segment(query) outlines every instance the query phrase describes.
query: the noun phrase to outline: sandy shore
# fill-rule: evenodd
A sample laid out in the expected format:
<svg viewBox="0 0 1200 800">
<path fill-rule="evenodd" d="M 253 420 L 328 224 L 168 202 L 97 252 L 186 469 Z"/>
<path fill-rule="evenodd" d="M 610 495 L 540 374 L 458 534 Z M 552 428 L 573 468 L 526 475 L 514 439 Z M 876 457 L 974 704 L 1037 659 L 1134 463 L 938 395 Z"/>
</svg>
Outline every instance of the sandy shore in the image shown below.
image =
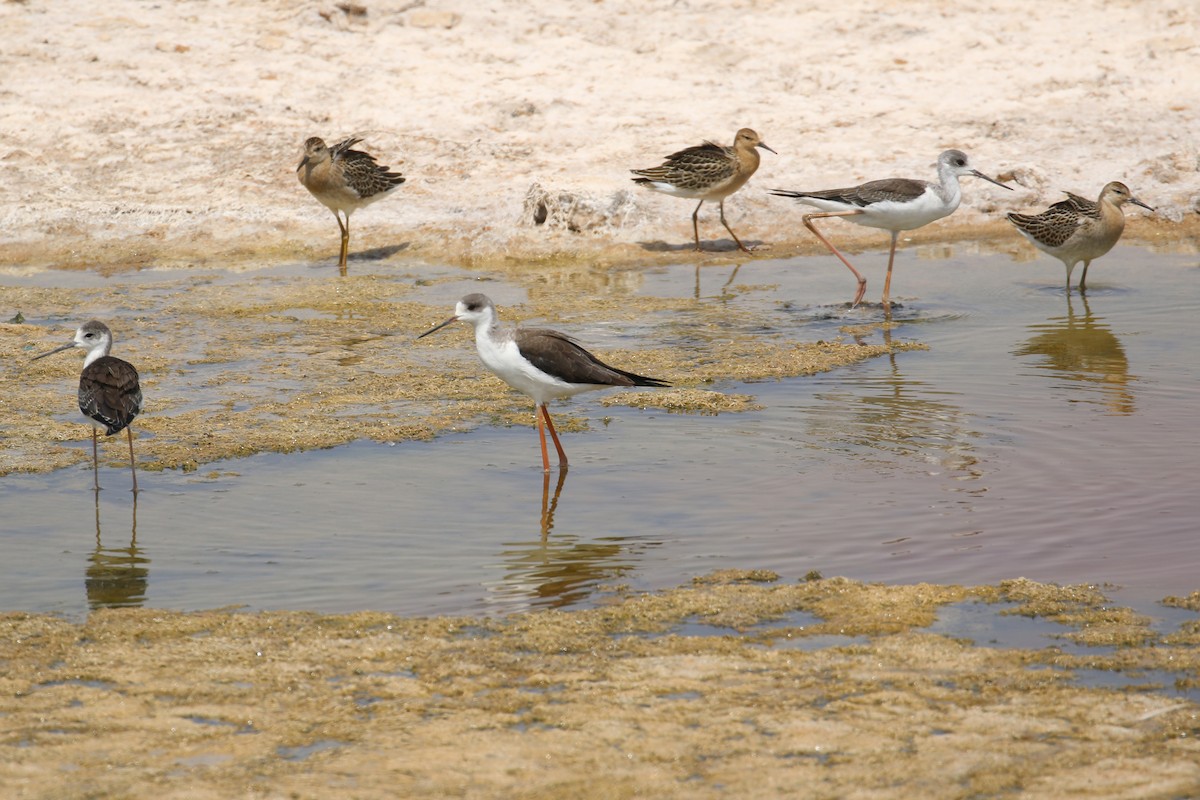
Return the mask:
<svg viewBox="0 0 1200 800">
<path fill-rule="evenodd" d="M 929 178 L 938 152 L 951 146 L 966 150 L 980 170 L 1009 179 L 1016 192 L 969 180 L 962 209 L 931 232 L 944 237 L 957 227 L 1004 229 L 1001 212 L 1053 202 L 1065 188 L 1092 197 L 1107 180 L 1122 179 L 1159 211 L 1158 226 L 1194 218 L 1200 196 L 1200 45 L 1200 9 L 1189 0 L 1041 3 L 848 2 L 825 6 L 782 2 L 568 2 L 532 7 L 517 0 L 465 3 L 394 0 L 353 4 L 238 1 L 216 4 L 11 0 L 0 5 L 4 79 L 0 86 L 0 263 L 131 267 L 161 262 L 260 257 L 299 261 L 335 257 L 338 233 L 330 215 L 297 183 L 294 172 L 305 137 L 363 135 L 374 153 L 410 178 L 398 194 L 354 217 L 359 248 L 391 246 L 425 259 L 615 252 L 630 258 L 688 243 L 690 203 L 636 189 L 627 173 L 704 139 L 730 141 L 737 127 L 754 126 L 780 155 L 767 154 L 756 178 L 727 204 L 731 222 L 749 241 L 816 250 L 789 202 L 766 195 L 767 188 L 826 188 L 894 175 Z M 838 238 L 879 243 L 882 235 L 839 224 Z M 704 217 L 704 237 L 731 246 L 714 217 Z M 550 202 L 547 222 L 535 225 L 531 193 Z"/>
</svg>

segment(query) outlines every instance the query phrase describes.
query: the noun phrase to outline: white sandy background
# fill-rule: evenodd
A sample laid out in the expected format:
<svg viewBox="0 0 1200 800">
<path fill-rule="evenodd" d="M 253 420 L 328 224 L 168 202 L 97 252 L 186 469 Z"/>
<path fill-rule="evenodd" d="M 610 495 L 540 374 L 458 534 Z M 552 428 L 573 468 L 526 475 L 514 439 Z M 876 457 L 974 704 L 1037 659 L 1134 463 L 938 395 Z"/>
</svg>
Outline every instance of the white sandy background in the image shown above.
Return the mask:
<svg viewBox="0 0 1200 800">
<path fill-rule="evenodd" d="M 336 255 L 337 231 L 330 214 L 297 183 L 294 172 L 304 138 L 365 135 L 369 151 L 410 178 L 399 192 L 355 216 L 353 249 L 390 231 L 428 258 L 449 241 L 480 254 L 655 241 L 688 244 L 693 203 L 637 189 L 627 169 L 652 166 L 671 151 L 709 139 L 730 143 L 737 127 L 753 126 L 774 149 L 749 185 L 727 203 L 731 224 L 749 241 L 805 240 L 795 205 L 766 194 L 767 188 L 830 188 L 888 176 L 932 178 L 936 154 L 950 146 L 964 149 L 980 171 L 1015 179 L 1016 193 L 967 178 L 963 208 L 941 226 L 975 224 L 1060 199 L 1063 188 L 1094 197 L 1106 181 L 1120 178 L 1171 222 L 1194 218 L 1200 201 L 1200 5 L 1193 0 L 1049 3 L 1043 0 L 741 1 L 505 0 L 363 0 L 362 5 L 254 0 L 5 0 L 0 6 L 0 255 L 90 238 L 170 241 L 303 241 L 320 254 Z M 582 199 L 580 208 L 531 226 L 522 205 L 533 184 Z M 702 213 L 702 238 L 726 240 L 713 211 Z"/>
</svg>

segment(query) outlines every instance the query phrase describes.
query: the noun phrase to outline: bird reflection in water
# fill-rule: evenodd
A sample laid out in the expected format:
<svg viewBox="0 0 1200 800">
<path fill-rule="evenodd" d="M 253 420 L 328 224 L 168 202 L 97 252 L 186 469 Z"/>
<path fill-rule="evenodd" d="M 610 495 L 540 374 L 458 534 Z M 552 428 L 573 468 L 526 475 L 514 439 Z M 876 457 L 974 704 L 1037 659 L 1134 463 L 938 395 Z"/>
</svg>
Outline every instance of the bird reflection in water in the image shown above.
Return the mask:
<svg viewBox="0 0 1200 800">
<path fill-rule="evenodd" d="M 1051 317 L 1046 322 L 1028 326 L 1034 335 L 1013 352 L 1018 356 L 1040 356 L 1041 360 L 1034 365 L 1068 381 L 1064 387 L 1081 394 L 1071 396 L 1070 402 L 1097 402 L 1095 394 L 1110 414 L 1127 415 L 1135 413 L 1135 400 L 1132 384 L 1138 378 L 1130 375 L 1128 360 L 1120 341 L 1101 317 L 1093 315 L 1086 296 L 1073 297 L 1068 294 L 1066 316 Z M 1083 314 L 1076 314 L 1075 302 L 1081 303 Z"/>
<path fill-rule="evenodd" d="M 130 538 L 126 547 L 107 548 L 102 545 L 99 494 L 98 490 L 95 494 L 96 546 L 89 558 L 85 576 L 85 586 L 89 609 L 142 606 L 147 592 L 150 561 L 137 544 L 136 516 L 137 512 L 137 494 L 134 495 Z"/>
<path fill-rule="evenodd" d="M 726 302 L 733 298 L 734 294 L 729 289 L 733 284 L 741 267 L 743 262 L 735 264 L 730 274 L 720 289 L 720 293 L 713 297 L 719 301 Z M 701 264 L 696 264 L 695 269 L 694 298 L 698 300 L 702 299 L 701 286 Z"/>
<path fill-rule="evenodd" d="M 634 569 L 630 545 L 614 538 L 604 542 L 582 541 L 577 535 L 552 535 L 555 515 L 568 472 L 563 470 L 558 473 L 557 482 L 551 494 L 550 474 L 543 474 L 540 531 L 536 541 L 507 543 L 501 555 L 506 567 L 504 576 L 490 587 L 492 601 L 514 607 L 541 607 L 562 608 L 586 600 L 598 585 L 618 578 Z"/>
<path fill-rule="evenodd" d="M 854 382 L 840 376 L 834 384 L 835 388 L 817 395 L 825 404 L 819 413 L 813 415 L 811 424 L 815 435 L 832 447 L 842 444 L 936 464 L 939 471 L 951 472 L 960 479 L 977 479 L 983 475 L 975 445 L 980 434 L 968 425 L 969 415 L 949 399 L 957 394 L 907 376 L 899 368 L 896 352 L 887 354 L 890 369 L 880 374 L 871 373 Z M 868 335 L 880 328 L 885 343 L 891 345 L 893 322 L 867 326 L 853 335 L 860 344 L 865 343 Z"/>
<path fill-rule="evenodd" d="M 566 478 L 567 470 L 561 470 L 558 475 L 557 481 L 552 500 L 549 491 L 550 473 L 543 473 L 543 486 L 541 516 L 541 532 L 542 542 L 546 541 L 553 527 L 553 520 Z"/>
</svg>

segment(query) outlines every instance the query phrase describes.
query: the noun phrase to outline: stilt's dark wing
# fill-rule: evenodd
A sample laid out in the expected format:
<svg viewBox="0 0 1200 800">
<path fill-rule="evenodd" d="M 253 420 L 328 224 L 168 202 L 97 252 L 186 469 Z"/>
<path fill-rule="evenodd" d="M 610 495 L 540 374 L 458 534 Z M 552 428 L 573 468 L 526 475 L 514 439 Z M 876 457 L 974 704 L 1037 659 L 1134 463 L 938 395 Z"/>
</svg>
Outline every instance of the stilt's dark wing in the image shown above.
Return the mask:
<svg viewBox="0 0 1200 800">
<path fill-rule="evenodd" d="M 129 363 L 111 356 L 105 356 L 98 359 L 83 370 L 80 379 L 78 398 L 80 410 L 87 416 L 107 426 L 106 435 L 115 434 L 129 425 L 142 409 L 143 398 L 136 369 Z"/>
<path fill-rule="evenodd" d="M 670 385 L 665 381 L 640 375 L 607 365 L 581 346 L 570 337 L 553 330 L 533 328 L 518 328 L 514 333 L 514 340 L 522 356 L 542 371 L 569 383 L 615 386 L 644 386 L 661 387 Z"/>
<path fill-rule="evenodd" d="M 909 202 L 921 196 L 927 189 L 929 184 L 924 181 L 912 179 L 894 178 L 868 182 L 858 186 L 838 189 L 805 191 L 771 190 L 774 195 L 800 199 L 809 198 L 833 201 L 861 208 L 885 201 L 900 202 Z"/>
</svg>

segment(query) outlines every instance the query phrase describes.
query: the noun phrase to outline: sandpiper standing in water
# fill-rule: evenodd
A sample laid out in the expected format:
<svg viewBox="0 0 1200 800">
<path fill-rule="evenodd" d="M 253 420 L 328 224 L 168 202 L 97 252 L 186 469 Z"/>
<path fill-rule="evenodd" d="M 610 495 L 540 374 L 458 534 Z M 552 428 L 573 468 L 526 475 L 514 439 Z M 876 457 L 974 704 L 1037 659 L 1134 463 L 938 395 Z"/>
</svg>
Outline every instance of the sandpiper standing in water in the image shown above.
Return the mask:
<svg viewBox="0 0 1200 800">
<path fill-rule="evenodd" d="M 1078 261 L 1085 262 L 1079 285 L 1080 292 L 1086 292 L 1086 275 L 1091 261 L 1109 252 L 1122 235 L 1126 223 L 1122 207 L 1127 202 L 1154 212 L 1153 208 L 1135 197 L 1124 183 L 1115 181 L 1106 184 L 1095 202 L 1067 191 L 1068 199 L 1054 204 L 1047 210 L 1037 215 L 1008 214 L 1007 218 L 1027 240 L 1039 249 L 1061 260 L 1066 267 L 1066 291 L 1071 292 L 1071 274 Z"/>
</svg>

